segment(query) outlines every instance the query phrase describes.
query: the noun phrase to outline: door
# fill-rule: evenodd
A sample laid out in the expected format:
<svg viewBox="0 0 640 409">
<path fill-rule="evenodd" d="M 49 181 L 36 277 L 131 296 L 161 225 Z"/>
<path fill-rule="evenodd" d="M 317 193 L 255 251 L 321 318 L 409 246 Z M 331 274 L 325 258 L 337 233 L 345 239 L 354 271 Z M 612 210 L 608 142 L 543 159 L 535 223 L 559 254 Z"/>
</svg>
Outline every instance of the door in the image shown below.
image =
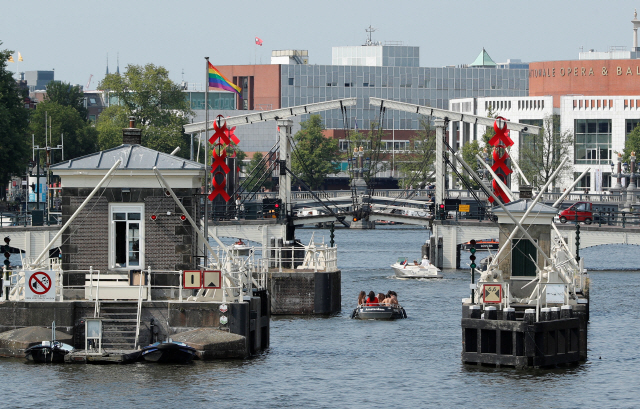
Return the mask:
<svg viewBox="0 0 640 409">
<path fill-rule="evenodd" d="M 512 241 L 512 277 L 536 277 L 536 267 L 534 263 L 531 259 L 532 258 L 537 261 L 537 250 L 533 243 L 532 243 L 527 239 L 520 239 Z"/>
</svg>

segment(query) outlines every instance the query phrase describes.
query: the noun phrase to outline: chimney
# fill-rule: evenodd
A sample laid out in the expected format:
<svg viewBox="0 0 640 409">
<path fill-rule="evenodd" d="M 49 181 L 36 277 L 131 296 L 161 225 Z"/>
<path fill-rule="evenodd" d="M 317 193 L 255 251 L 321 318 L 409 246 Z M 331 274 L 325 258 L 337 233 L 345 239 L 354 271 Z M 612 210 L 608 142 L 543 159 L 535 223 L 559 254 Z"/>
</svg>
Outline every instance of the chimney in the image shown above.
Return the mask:
<svg viewBox="0 0 640 409">
<path fill-rule="evenodd" d="M 129 128 L 123 128 L 123 145 L 141 145 L 141 129 L 135 127 L 135 119 L 132 115 L 129 118 Z"/>
</svg>

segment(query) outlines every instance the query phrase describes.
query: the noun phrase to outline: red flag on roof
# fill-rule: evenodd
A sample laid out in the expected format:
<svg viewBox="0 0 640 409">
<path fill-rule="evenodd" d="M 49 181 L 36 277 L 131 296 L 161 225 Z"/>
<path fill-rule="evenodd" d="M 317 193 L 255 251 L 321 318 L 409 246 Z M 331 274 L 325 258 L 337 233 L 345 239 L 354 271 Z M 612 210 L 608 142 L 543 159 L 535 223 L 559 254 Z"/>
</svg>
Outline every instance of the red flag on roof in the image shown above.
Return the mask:
<svg viewBox="0 0 640 409">
<path fill-rule="evenodd" d="M 259 37 L 255 37 L 255 44 L 260 45 L 258 46 L 262 46 L 263 42 Z"/>
</svg>

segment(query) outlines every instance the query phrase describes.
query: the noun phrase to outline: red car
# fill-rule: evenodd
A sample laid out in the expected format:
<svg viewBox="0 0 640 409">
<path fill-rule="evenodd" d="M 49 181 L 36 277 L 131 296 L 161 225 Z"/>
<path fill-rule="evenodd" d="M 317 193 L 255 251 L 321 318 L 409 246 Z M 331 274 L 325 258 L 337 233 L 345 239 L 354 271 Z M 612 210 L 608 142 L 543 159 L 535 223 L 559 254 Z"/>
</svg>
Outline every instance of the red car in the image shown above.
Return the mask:
<svg viewBox="0 0 640 409">
<path fill-rule="evenodd" d="M 563 210 L 559 215 L 559 219 L 561 223 L 565 223 L 568 221 L 574 221 L 583 222 L 586 224 L 591 224 L 593 220 L 592 203 L 588 202 L 577 202 L 567 209 Z"/>
</svg>

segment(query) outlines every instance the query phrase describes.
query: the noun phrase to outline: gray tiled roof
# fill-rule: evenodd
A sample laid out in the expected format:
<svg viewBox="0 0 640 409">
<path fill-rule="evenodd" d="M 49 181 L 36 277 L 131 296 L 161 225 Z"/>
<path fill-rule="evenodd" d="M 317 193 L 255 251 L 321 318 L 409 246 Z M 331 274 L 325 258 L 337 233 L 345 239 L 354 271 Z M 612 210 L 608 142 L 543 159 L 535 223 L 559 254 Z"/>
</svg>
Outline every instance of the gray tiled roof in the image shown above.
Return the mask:
<svg viewBox="0 0 640 409">
<path fill-rule="evenodd" d="M 204 166 L 203 164 L 167 154 L 139 145 L 121 145 L 114 148 L 70 160 L 51 166 L 51 170 L 76 169 L 103 169 L 107 170 L 111 168 L 118 159 L 122 159 L 121 169 L 151 170 L 154 166 L 161 170 L 176 170 L 180 169 L 203 170 Z"/>
<path fill-rule="evenodd" d="M 523 199 L 519 199 L 519 200 L 511 202 L 505 205 L 505 206 L 509 212 L 516 212 L 523 213 L 527 211 L 533 200 Z M 559 210 L 551 206 L 539 202 L 535 204 L 531 214 L 557 214 Z M 504 213 L 503 209 L 498 207 L 493 210 L 494 213 Z"/>
</svg>

